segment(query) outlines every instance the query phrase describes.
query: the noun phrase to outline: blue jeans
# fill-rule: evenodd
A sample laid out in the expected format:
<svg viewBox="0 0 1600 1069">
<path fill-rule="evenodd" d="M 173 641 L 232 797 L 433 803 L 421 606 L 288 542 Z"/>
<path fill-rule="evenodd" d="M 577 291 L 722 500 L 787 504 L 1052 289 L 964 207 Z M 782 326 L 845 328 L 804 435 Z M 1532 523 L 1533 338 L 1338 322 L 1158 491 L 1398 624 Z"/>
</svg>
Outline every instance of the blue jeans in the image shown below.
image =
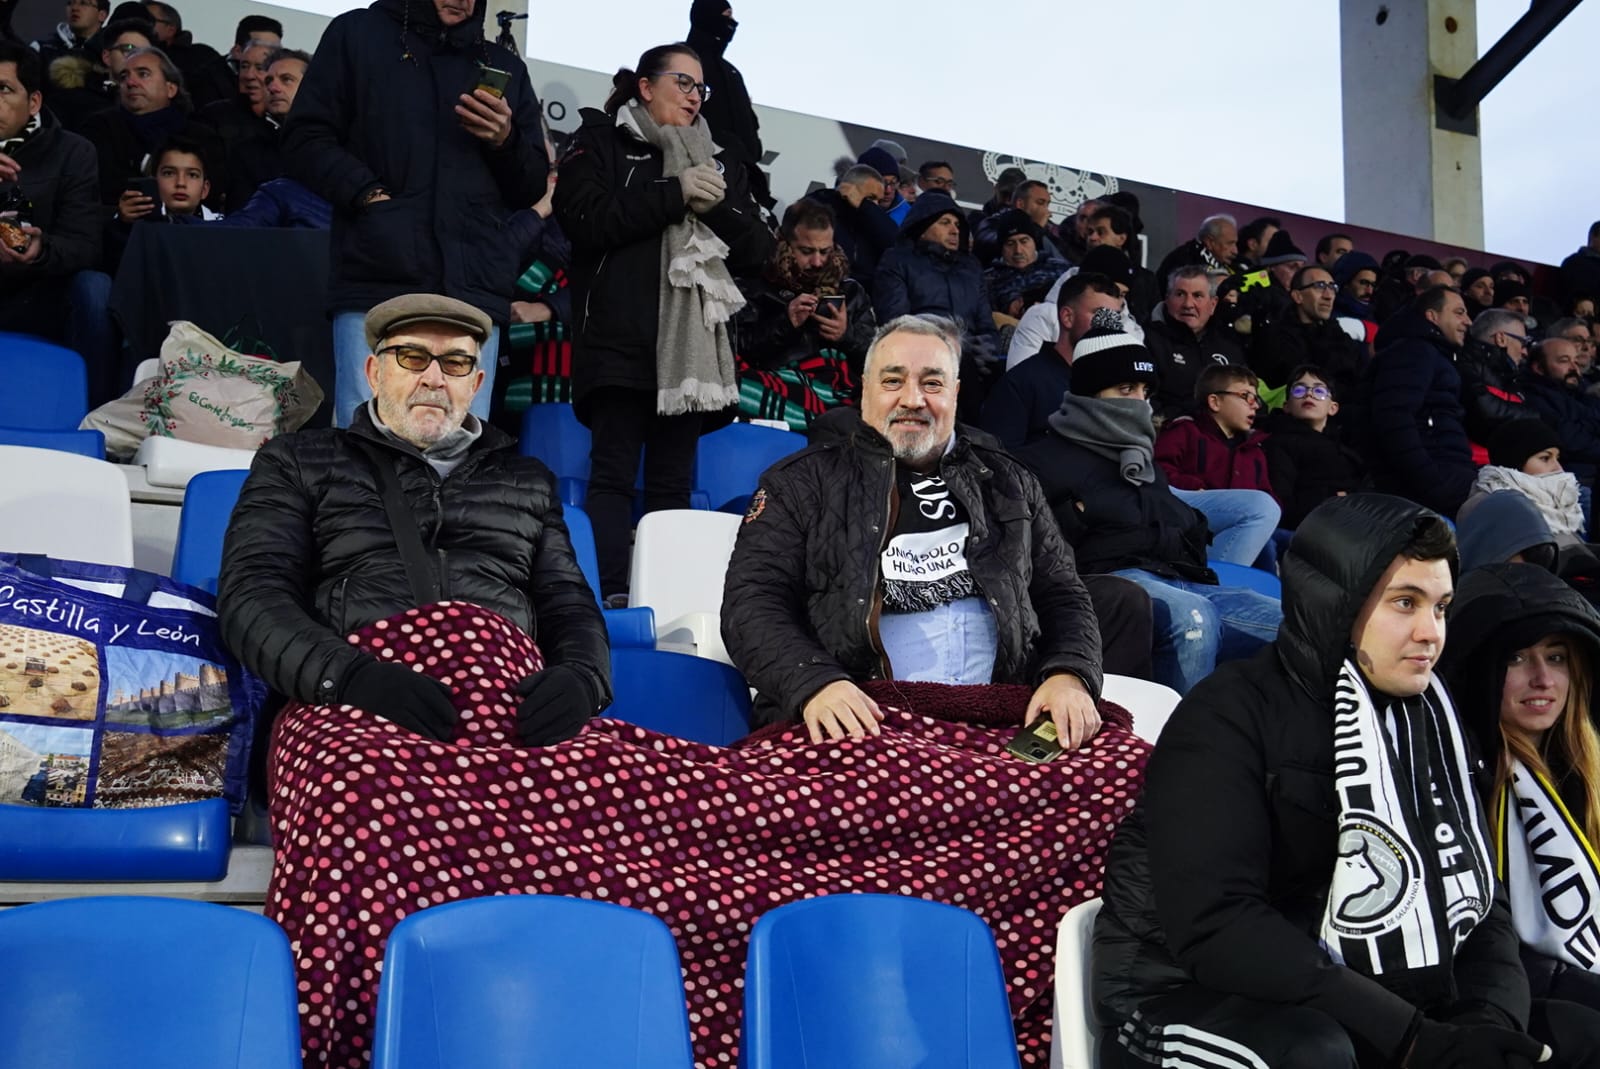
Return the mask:
<svg viewBox="0 0 1600 1069">
<path fill-rule="evenodd" d="M 1249 656 L 1276 637 L 1282 618 L 1281 602 L 1251 590 L 1164 579 L 1137 568 L 1111 573 L 1137 583 L 1150 595 L 1153 613 L 1155 680 L 1184 694 L 1213 670 L 1217 662 Z"/>
<path fill-rule="evenodd" d="M 1277 528 L 1281 510 L 1269 493 L 1257 490 L 1208 490 L 1196 491 L 1173 488 L 1171 492 L 1181 500 L 1204 514 L 1213 537 L 1209 558 L 1248 567 L 1253 565 Z"/>
<path fill-rule="evenodd" d="M 333 317 L 333 341 L 335 372 L 334 397 L 334 425 L 341 428 L 349 426 L 356 410 L 372 396 L 365 376 L 365 361 L 370 352 L 365 336 L 365 312 L 342 312 Z M 499 330 L 496 326 L 480 350 L 479 366 L 485 371 L 485 380 L 470 404 L 470 412 L 487 422 L 498 360 Z"/>
</svg>

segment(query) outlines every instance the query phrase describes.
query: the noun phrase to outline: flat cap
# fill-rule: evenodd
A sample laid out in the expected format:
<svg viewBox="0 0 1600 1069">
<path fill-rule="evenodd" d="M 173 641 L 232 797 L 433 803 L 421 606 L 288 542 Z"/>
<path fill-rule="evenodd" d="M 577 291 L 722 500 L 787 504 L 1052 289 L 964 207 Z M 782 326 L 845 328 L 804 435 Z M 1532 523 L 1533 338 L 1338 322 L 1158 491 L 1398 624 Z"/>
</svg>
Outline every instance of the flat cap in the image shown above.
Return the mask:
<svg viewBox="0 0 1600 1069">
<path fill-rule="evenodd" d="M 457 327 L 481 344 L 486 341 L 493 329 L 493 323 L 486 313 L 462 301 L 438 294 L 416 293 L 395 297 L 374 306 L 365 317 L 365 334 L 369 349 L 376 349 L 380 341 L 405 327 L 422 323 L 438 323 Z"/>
</svg>

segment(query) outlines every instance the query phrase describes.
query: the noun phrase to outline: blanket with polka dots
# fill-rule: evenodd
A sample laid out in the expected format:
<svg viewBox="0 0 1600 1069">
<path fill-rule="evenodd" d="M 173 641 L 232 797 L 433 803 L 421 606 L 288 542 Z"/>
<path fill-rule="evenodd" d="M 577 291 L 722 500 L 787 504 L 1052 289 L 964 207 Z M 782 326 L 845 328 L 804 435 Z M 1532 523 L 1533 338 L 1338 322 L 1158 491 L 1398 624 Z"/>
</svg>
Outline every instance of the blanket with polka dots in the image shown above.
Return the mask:
<svg viewBox="0 0 1600 1069">
<path fill-rule="evenodd" d="M 478 895 L 537 893 L 591 897 L 651 912 L 668 923 L 680 945 L 697 1063 L 707 1069 L 737 1069 L 745 939 L 762 912 L 791 901 L 829 893 L 872 892 L 919 896 L 970 908 L 991 925 L 1005 967 L 1023 1065 L 1048 1065 L 1053 951 L 1058 923 L 1069 907 L 1097 894 L 1112 833 L 1137 796 L 1148 746 L 1131 733 L 1125 711 L 1102 704 L 1106 725 L 1089 746 L 1044 765 L 1026 764 L 1003 750 L 1019 726 L 1030 693 L 1026 687 L 875 683 L 870 691 L 886 712 L 881 737 L 812 744 L 800 726 L 774 725 L 726 749 L 698 744 L 601 717 L 570 741 L 543 748 L 522 748 L 515 738 L 516 683 L 542 666 L 534 641 L 503 619 L 476 606 L 443 602 L 373 624 L 349 639 L 379 658 L 418 667 L 450 687 L 462 716 L 453 741 L 436 743 L 354 707 L 290 705 L 274 727 L 270 808 L 277 854 L 265 912 L 288 931 L 296 959 L 306 1065 L 356 1067 L 369 1063 L 381 956 L 388 932 L 405 916 L 428 906 Z"/>
</svg>

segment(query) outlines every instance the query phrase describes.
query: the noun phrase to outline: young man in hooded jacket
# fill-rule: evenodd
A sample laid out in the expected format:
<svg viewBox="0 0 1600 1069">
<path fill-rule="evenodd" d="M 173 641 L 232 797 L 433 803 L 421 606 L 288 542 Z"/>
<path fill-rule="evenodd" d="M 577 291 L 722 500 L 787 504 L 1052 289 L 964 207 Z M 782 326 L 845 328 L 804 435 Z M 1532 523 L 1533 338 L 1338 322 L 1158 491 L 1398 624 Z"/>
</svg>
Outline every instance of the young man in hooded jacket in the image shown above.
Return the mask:
<svg viewBox="0 0 1600 1069">
<path fill-rule="evenodd" d="M 1283 562 L 1284 621 L 1276 641 L 1249 661 L 1225 665 L 1187 696 L 1164 729 L 1147 769 L 1145 793 L 1113 843 L 1094 940 L 1094 998 L 1104 1035 L 1101 1065 L 1306 1069 L 1445 1066 L 1488 1069 L 1594 1065 L 1600 1029 L 1587 1010 L 1564 1003 L 1532 1003 L 1472 779 L 1478 764 L 1443 687 L 1433 679 L 1457 567 L 1453 535 L 1437 513 L 1387 495 L 1356 495 L 1324 503 L 1302 524 Z"/>
</svg>

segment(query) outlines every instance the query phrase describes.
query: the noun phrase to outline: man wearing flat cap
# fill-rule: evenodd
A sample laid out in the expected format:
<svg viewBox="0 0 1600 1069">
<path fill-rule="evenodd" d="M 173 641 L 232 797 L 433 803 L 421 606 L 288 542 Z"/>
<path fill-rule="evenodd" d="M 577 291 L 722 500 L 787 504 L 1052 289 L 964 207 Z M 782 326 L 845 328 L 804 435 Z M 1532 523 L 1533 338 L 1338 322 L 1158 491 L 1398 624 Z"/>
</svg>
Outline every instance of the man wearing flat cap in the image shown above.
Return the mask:
<svg viewBox="0 0 1600 1069">
<path fill-rule="evenodd" d="M 595 596 L 578 568 L 551 472 L 536 459 L 520 456 L 513 440 L 467 411 L 485 378 L 479 357 L 493 325 L 485 313 L 455 298 L 412 293 L 377 304 L 366 316 L 366 380 L 373 393 L 346 429 L 316 429 L 278 436 L 259 450 L 228 527 L 219 582 L 218 611 L 225 640 L 240 660 L 282 694 L 305 703 L 354 705 L 432 739 L 450 739 L 457 715 L 444 686 L 427 675 L 374 659 L 344 637 L 368 625 L 433 601 L 467 602 L 491 610 L 537 638 L 547 667 L 519 685 L 519 736 L 529 746 L 569 739 L 610 700 L 608 644 Z"/>
</svg>

